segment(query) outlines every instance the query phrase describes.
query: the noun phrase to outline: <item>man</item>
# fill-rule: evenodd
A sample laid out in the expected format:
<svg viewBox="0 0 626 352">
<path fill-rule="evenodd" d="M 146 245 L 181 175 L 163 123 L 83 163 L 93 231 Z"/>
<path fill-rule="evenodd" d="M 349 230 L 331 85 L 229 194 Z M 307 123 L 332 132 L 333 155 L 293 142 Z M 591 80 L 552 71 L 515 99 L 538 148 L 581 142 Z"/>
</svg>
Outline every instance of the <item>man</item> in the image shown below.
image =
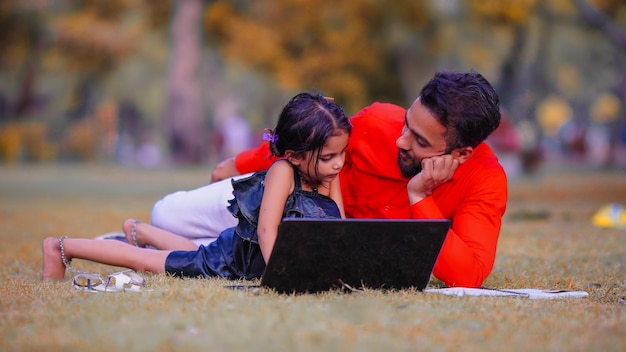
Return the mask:
<svg viewBox="0 0 626 352">
<path fill-rule="evenodd" d="M 452 224 L 432 273 L 448 286 L 480 287 L 492 270 L 501 224 L 507 201 L 507 182 L 505 174 L 495 155 L 484 141 L 500 122 L 499 98 L 489 82 L 476 71 L 466 73 L 438 72 L 423 88 L 419 96 L 407 110 L 391 104 L 375 103 L 363 109 L 351 118 L 353 129 L 346 152 L 346 161 L 340 176 L 346 216 L 354 218 L 381 218 L 450 219 Z M 208 235 L 206 226 L 225 219 L 213 213 L 225 207 L 224 203 L 230 182 L 222 181 L 193 191 L 179 193 L 165 198 L 155 205 L 152 220 L 154 225 L 181 234 L 187 233 L 179 226 L 185 223 L 190 224 L 194 217 L 198 223 L 192 227 Z M 273 162 L 266 143 L 257 148 L 245 151 L 219 164 L 213 174 L 214 181 L 266 168 Z M 222 200 L 211 204 L 213 210 L 207 208 L 217 194 Z M 179 213 L 187 219 L 180 220 Z M 168 218 L 172 220 L 169 224 L 164 221 Z M 188 209 L 180 210 L 182 204 Z"/>
</svg>

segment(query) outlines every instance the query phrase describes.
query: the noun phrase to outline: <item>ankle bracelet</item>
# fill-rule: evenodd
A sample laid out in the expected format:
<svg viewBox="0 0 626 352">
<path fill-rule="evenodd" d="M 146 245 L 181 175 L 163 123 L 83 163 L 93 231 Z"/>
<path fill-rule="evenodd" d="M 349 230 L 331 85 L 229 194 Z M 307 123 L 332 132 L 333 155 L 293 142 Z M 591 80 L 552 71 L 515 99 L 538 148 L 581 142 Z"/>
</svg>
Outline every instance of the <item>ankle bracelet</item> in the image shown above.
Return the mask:
<svg viewBox="0 0 626 352">
<path fill-rule="evenodd" d="M 59 245 L 61 254 L 61 258 L 64 265 L 67 269 L 72 270 L 73 270 L 73 268 L 71 264 L 71 259 L 68 260 L 66 256 L 65 255 L 64 249 L 64 245 L 63 241 L 69 237 L 67 236 L 63 236 L 59 238 Z"/>
<path fill-rule="evenodd" d="M 139 242 L 138 244 L 136 229 L 138 221 L 136 220 L 134 220 L 134 221 L 131 228 L 131 237 L 136 247 L 139 247 Z"/>
</svg>

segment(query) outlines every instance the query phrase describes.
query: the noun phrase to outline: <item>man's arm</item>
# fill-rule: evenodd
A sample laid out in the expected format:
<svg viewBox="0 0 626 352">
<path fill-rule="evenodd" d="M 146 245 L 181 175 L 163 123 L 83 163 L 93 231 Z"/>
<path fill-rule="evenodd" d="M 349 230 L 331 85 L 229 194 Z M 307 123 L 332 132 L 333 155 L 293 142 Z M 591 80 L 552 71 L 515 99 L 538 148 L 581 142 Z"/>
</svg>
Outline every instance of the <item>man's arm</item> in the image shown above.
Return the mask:
<svg viewBox="0 0 626 352">
<path fill-rule="evenodd" d="M 212 182 L 216 182 L 227 178 L 242 174 L 268 169 L 273 162 L 279 158 L 272 155 L 269 149 L 269 142 L 265 142 L 257 147 L 243 151 L 233 157 L 224 160 L 218 164 L 212 174 Z"/>
<path fill-rule="evenodd" d="M 411 214 L 412 218 L 440 219 L 445 218 L 437 203 L 446 204 L 455 203 L 455 208 L 451 215 L 452 224 L 432 274 L 449 286 L 480 287 L 490 273 L 495 260 L 496 250 L 503 215 L 506 208 L 507 194 L 507 186 L 506 175 L 500 166 L 482 167 L 473 173 L 463 173 L 451 181 L 452 174 L 459 166 L 449 162 L 449 154 L 425 161 L 422 172 L 412 178 L 408 185 L 411 204 Z M 455 182 L 453 195 L 449 191 L 443 199 L 439 195 L 436 201 L 432 194 L 435 190 L 446 182 Z M 421 197 L 411 196 L 411 191 L 427 189 Z"/>
<path fill-rule="evenodd" d="M 491 172 L 484 172 L 470 179 L 466 178 L 455 179 L 458 189 L 465 188 L 463 194 L 446 195 L 447 198 L 460 197 L 451 218 L 452 224 L 433 271 L 434 276 L 441 280 L 449 287 L 459 286 L 466 287 L 480 287 L 491 272 L 495 259 L 497 243 L 501 227 L 501 220 L 506 207 L 507 195 L 507 184 L 504 172 L 495 170 Z M 411 205 L 411 217 L 416 218 L 428 218 L 432 219 L 445 218 L 437 203 L 445 200 L 436 201 L 432 194 Z"/>
<path fill-rule="evenodd" d="M 240 174 L 236 168 L 235 163 L 235 156 L 230 158 L 226 159 L 217 164 L 212 174 L 211 183 L 215 182 L 231 177 L 236 176 Z"/>
</svg>

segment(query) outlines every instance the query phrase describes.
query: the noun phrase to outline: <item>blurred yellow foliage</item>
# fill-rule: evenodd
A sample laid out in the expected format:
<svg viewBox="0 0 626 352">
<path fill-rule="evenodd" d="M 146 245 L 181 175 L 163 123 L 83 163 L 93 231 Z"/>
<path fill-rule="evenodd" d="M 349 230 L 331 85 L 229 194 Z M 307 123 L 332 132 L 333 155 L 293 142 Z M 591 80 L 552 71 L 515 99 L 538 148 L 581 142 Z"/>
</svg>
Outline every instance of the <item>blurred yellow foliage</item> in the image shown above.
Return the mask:
<svg viewBox="0 0 626 352">
<path fill-rule="evenodd" d="M 547 0 L 546 2 L 551 11 L 555 13 L 566 15 L 573 15 L 577 12 L 576 6 L 572 0 Z"/>
<path fill-rule="evenodd" d="M 607 123 L 615 121 L 619 116 L 621 112 L 622 108 L 621 103 L 618 97 L 611 93 L 607 92 L 600 95 L 593 103 L 590 109 L 590 121 L 596 123 Z"/>
<path fill-rule="evenodd" d="M 11 164 L 16 163 L 19 159 L 22 147 L 23 139 L 20 124 L 13 123 L 0 127 L 0 154 L 4 162 Z"/>
<path fill-rule="evenodd" d="M 100 158 L 105 158 L 111 156 L 115 151 L 118 135 L 118 105 L 116 101 L 108 100 L 97 106 L 93 114 L 82 120 L 74 123 L 68 127 L 63 137 L 61 147 L 61 151 L 66 154 L 76 156 L 82 160 L 94 161 Z"/>
<path fill-rule="evenodd" d="M 84 160 L 92 161 L 102 157 L 107 157 L 114 153 L 117 140 L 118 118 L 118 106 L 116 101 L 106 101 L 96 107 L 93 115 L 69 125 L 61 136 L 58 145 L 50 141 L 50 127 L 47 123 L 30 121 L 20 122 L 11 122 L 0 127 L 0 160 L 10 165 L 24 160 L 43 161 L 49 161 L 56 160 L 60 154 Z"/>
<path fill-rule="evenodd" d="M 493 19 L 516 24 L 520 24 L 528 20 L 538 0 L 470 0 L 469 3 L 470 8 L 478 15 L 493 18 Z"/>
<path fill-rule="evenodd" d="M 600 11 L 605 13 L 611 15 L 615 14 L 616 10 L 621 6 L 623 6 L 624 2 L 623 0 L 589 0 L 590 3 L 594 6 Z"/>
<path fill-rule="evenodd" d="M 92 8 L 86 7 L 82 11 L 59 17 L 51 23 L 51 28 L 54 35 L 54 41 L 58 48 L 53 48 L 62 51 L 70 60 L 72 67 L 90 70 L 99 70 L 133 53 L 137 40 L 144 29 L 142 24 L 124 24 L 104 17 Z"/>
<path fill-rule="evenodd" d="M 222 52 L 229 58 L 268 72 L 287 90 L 306 89 L 320 89 L 347 104 L 346 109 L 358 109 L 369 101 L 367 80 L 376 77 L 391 79 L 386 73 L 385 63 L 378 55 L 384 51 L 377 37 L 381 35 L 384 14 L 378 2 L 350 1 L 337 2 L 326 0 L 316 2 L 295 0 L 274 1 L 257 1 L 246 5 L 245 12 L 226 1 L 216 1 L 208 6 L 204 16 L 210 37 L 219 42 Z M 394 13 L 405 10 L 402 15 L 422 19 L 417 10 L 421 7 L 416 5 L 407 6 L 402 5 L 401 9 L 395 9 Z"/>
<path fill-rule="evenodd" d="M 463 51 L 463 55 L 466 57 L 470 67 L 476 68 L 480 72 L 487 72 L 489 68 L 495 66 L 498 58 L 496 54 L 486 46 L 475 44 L 477 43 L 473 43 L 464 46 Z"/>
<path fill-rule="evenodd" d="M 545 135 L 550 136 L 555 136 L 558 132 L 559 128 L 572 117 L 573 112 L 571 107 L 567 101 L 560 97 L 552 95 L 541 102 L 536 109 L 536 119 L 542 128 Z"/>
<path fill-rule="evenodd" d="M 559 65 L 556 70 L 556 75 L 555 79 L 558 90 L 567 96 L 567 98 L 574 99 L 581 93 L 583 87 L 582 82 L 581 74 L 579 68 L 572 64 L 563 62 Z"/>
<path fill-rule="evenodd" d="M 64 153 L 77 156 L 82 160 L 94 161 L 98 155 L 98 133 L 95 123 L 94 125 L 90 119 L 85 119 L 70 126 L 65 135 L 61 143 L 61 147 Z"/>
<path fill-rule="evenodd" d="M 48 126 L 40 122 L 13 122 L 0 127 L 0 155 L 5 163 L 9 164 L 13 164 L 19 161 L 24 156 L 35 161 L 50 161 L 55 159 L 58 154 L 58 147 L 48 140 Z"/>
</svg>

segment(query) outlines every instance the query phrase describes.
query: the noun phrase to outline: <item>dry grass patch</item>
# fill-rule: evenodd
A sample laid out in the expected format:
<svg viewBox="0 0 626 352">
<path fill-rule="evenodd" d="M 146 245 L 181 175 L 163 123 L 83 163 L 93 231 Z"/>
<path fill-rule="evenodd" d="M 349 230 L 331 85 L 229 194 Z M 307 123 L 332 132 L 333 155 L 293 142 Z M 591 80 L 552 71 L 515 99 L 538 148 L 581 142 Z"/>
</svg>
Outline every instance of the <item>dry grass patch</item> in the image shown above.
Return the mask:
<svg viewBox="0 0 626 352">
<path fill-rule="evenodd" d="M 152 203 L 173 190 L 199 186 L 207 182 L 209 170 L 133 170 L 92 166 L 80 167 L 30 166 L 0 169 L 0 232 L 2 265 L 0 269 L 0 350 L 12 351 L 51 350 L 131 350 L 144 351 L 197 350 L 225 351 L 240 350 L 338 351 L 351 350 L 466 350 L 470 351 L 525 350 L 622 351 L 626 346 L 626 230 L 596 229 L 588 221 L 594 211 L 608 202 L 626 202 L 625 173 L 553 172 L 511 182 L 509 210 L 506 215 L 494 270 L 484 286 L 495 288 L 556 288 L 588 291 L 590 296 L 584 299 L 537 301 L 522 298 L 486 297 L 454 297 L 410 291 L 383 292 L 374 290 L 350 294 L 334 292 L 314 295 L 279 295 L 265 291 L 231 290 L 223 287 L 234 283 L 224 280 L 182 280 L 160 275 L 141 274 L 148 280 L 148 291 L 122 293 L 88 293 L 74 290 L 69 281 L 41 281 L 41 240 L 48 235 L 94 236 L 101 233 L 118 230 L 126 217 L 148 220 Z M 81 270 L 106 274 L 118 268 L 77 260 L 73 264 Z M 440 283 L 434 279 L 430 284 L 436 288 Z"/>
</svg>

